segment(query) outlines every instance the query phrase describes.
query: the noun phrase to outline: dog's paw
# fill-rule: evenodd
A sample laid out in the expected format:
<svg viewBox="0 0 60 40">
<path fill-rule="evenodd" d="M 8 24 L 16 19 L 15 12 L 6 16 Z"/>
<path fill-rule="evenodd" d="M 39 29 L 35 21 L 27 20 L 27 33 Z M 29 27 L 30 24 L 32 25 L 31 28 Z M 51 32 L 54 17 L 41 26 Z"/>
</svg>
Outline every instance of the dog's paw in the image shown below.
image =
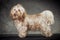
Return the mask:
<svg viewBox="0 0 60 40">
<path fill-rule="evenodd" d="M 21 38 L 25 38 L 27 34 L 27 32 L 20 32 L 18 36 Z"/>
</svg>

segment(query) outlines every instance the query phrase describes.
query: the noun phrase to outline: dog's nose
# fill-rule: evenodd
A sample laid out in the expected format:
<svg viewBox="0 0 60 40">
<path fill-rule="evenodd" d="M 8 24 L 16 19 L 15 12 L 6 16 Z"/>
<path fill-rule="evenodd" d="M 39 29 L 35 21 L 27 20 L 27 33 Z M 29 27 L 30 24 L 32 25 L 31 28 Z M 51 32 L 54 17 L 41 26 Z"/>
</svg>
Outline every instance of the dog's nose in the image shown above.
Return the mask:
<svg viewBox="0 0 60 40">
<path fill-rule="evenodd" d="M 13 15 L 16 16 L 16 14 Z"/>
</svg>

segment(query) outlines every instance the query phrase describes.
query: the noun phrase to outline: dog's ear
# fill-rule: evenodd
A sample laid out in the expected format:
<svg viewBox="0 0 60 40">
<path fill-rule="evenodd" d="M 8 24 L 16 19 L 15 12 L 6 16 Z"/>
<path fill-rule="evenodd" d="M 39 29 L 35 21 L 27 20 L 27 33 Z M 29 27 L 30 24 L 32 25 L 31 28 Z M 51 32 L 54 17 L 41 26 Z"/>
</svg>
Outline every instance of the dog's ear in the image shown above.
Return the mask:
<svg viewBox="0 0 60 40">
<path fill-rule="evenodd" d="M 13 20 L 13 14 L 11 13 L 12 9 L 10 12 L 10 15 L 9 15 Z"/>
<path fill-rule="evenodd" d="M 24 12 L 22 16 L 24 19 L 27 15 L 26 12 Z"/>
<path fill-rule="evenodd" d="M 19 9 L 16 10 L 20 11 L 21 14 L 26 14 L 26 10 L 25 9 L 21 4 L 17 4 L 17 8 Z"/>
</svg>

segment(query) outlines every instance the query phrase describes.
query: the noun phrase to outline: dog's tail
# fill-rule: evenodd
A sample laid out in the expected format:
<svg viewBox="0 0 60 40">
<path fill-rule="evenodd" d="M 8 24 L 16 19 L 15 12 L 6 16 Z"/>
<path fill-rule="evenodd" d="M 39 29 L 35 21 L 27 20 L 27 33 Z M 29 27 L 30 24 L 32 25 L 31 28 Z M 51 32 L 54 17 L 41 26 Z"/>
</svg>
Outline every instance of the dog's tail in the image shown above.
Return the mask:
<svg viewBox="0 0 60 40">
<path fill-rule="evenodd" d="M 48 25 L 54 24 L 54 17 L 53 13 L 49 10 L 46 10 L 41 13 L 44 17 L 46 17 L 49 22 L 48 21 Z"/>
</svg>

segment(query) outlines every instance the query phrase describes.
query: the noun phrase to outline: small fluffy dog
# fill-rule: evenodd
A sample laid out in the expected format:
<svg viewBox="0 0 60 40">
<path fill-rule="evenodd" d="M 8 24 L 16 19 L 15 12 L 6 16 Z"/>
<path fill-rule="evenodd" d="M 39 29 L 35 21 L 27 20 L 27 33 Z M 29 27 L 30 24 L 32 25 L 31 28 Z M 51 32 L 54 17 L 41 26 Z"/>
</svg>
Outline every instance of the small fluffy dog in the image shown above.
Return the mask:
<svg viewBox="0 0 60 40">
<path fill-rule="evenodd" d="M 46 10 L 38 14 L 36 14 L 28 15 L 25 10 L 22 6 L 23 5 L 18 4 L 14 6 L 13 6 L 11 10 L 10 16 L 11 16 L 18 31 L 18 33 L 19 37 L 23 38 L 26 37 L 28 30 L 33 30 L 31 31 L 35 30 L 39 30 L 42 34 L 43 35 L 47 37 L 53 36 L 52 35 L 52 33 L 50 25 L 52 25 L 54 22 L 54 16 L 52 12 L 48 10 Z"/>
</svg>

